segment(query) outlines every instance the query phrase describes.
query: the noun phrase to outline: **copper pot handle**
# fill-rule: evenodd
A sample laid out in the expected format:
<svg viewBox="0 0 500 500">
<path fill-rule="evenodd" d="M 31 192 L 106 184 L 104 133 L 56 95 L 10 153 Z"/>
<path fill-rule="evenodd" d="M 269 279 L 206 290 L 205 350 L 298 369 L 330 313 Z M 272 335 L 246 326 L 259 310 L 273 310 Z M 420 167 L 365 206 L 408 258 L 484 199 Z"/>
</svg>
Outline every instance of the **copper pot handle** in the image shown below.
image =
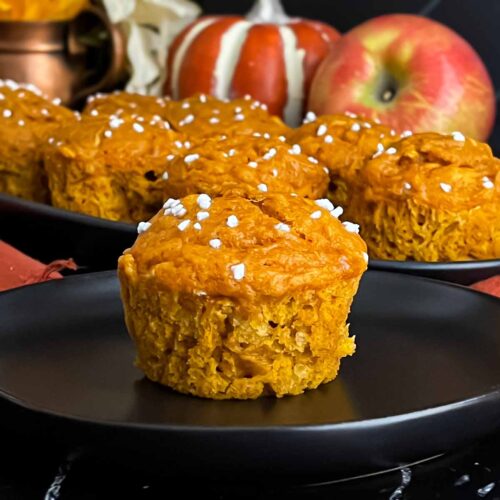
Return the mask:
<svg viewBox="0 0 500 500">
<path fill-rule="evenodd" d="M 81 15 L 90 14 L 98 18 L 105 28 L 109 35 L 111 48 L 110 64 L 108 69 L 100 80 L 94 84 L 86 87 L 77 91 L 71 100 L 73 105 L 90 95 L 96 93 L 105 88 L 110 88 L 122 78 L 126 69 L 126 41 L 123 33 L 118 26 L 112 23 L 104 10 L 98 7 L 91 5 L 83 10 L 75 19 L 74 24 Z M 76 31 L 70 26 L 68 37 L 68 46 L 70 51 L 77 51 L 81 50 L 81 44 L 76 38 Z"/>
</svg>

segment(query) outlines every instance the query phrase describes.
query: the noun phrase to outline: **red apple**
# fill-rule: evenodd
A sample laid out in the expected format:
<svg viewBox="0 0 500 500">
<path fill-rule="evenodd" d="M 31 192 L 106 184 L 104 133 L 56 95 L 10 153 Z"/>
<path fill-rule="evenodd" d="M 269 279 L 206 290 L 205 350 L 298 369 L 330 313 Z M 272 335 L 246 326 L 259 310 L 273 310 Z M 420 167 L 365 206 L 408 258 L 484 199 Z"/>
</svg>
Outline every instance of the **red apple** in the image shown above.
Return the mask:
<svg viewBox="0 0 500 500">
<path fill-rule="evenodd" d="M 309 98 L 309 109 L 319 114 L 342 113 L 348 111 L 374 119 L 378 119 L 400 132 L 408 129 L 416 132 L 433 131 L 447 133 L 457 130 L 479 140 L 486 140 L 491 132 L 495 117 L 495 94 L 490 77 L 481 59 L 471 46 L 458 34 L 441 24 L 420 16 L 396 14 L 378 17 L 357 26 L 335 43 L 329 55 L 320 66 L 314 78 Z"/>
</svg>

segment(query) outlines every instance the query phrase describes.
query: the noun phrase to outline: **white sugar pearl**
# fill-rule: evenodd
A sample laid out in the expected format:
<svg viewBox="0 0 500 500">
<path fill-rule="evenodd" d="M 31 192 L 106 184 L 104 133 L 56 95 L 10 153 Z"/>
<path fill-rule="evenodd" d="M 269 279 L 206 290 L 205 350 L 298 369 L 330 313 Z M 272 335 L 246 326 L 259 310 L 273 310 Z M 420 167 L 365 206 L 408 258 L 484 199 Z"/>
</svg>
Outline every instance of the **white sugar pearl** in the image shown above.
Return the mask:
<svg viewBox="0 0 500 500">
<path fill-rule="evenodd" d="M 320 210 L 316 210 L 318 211 L 313 212 L 310 217 L 312 218 L 310 219 L 319 219 L 321 217 L 322 213 Z"/>
<path fill-rule="evenodd" d="M 143 133 L 144 131 L 144 127 L 138 123 L 134 123 L 133 126 L 134 131 L 136 131 L 138 133 Z"/>
<path fill-rule="evenodd" d="M 290 226 L 284 223 L 282 223 L 280 222 L 274 226 L 277 230 L 285 232 L 290 232 Z"/>
<path fill-rule="evenodd" d="M 269 160 L 275 157 L 277 153 L 277 152 L 276 148 L 271 148 L 263 157 L 264 160 Z"/>
<path fill-rule="evenodd" d="M 237 264 L 230 267 L 231 271 L 233 275 L 234 279 L 238 281 L 243 279 L 245 277 L 245 273 L 246 269 L 245 268 L 245 264 L 241 263 L 242 264 Z"/>
<path fill-rule="evenodd" d="M 339 206 L 330 211 L 330 213 L 331 215 L 336 218 L 340 217 L 343 213 L 343 208 L 340 206 Z"/>
<path fill-rule="evenodd" d="M 163 208 L 165 209 L 169 209 L 174 207 L 180 204 L 181 203 L 180 200 L 172 198 L 170 198 L 164 203 Z"/>
<path fill-rule="evenodd" d="M 141 234 L 146 231 L 150 228 L 152 224 L 149 222 L 140 222 L 137 227 L 137 230 L 138 234 Z"/>
<path fill-rule="evenodd" d="M 199 159 L 200 157 L 200 155 L 198 154 L 189 154 L 191 155 L 187 155 L 184 159 L 184 162 L 187 164 L 191 163 Z"/>
<path fill-rule="evenodd" d="M 263 192 L 267 192 L 268 190 L 268 189 L 267 185 L 262 183 L 263 184 L 259 184 L 258 187 L 259 191 Z"/>
<path fill-rule="evenodd" d="M 206 220 L 210 215 L 209 212 L 205 211 L 201 211 L 197 213 L 197 220 L 200 221 Z"/>
<path fill-rule="evenodd" d="M 494 183 L 487 177 L 483 177 L 482 182 L 484 188 L 489 189 L 493 189 L 494 187 Z"/>
<path fill-rule="evenodd" d="M 317 116 L 314 112 L 310 111 L 308 111 L 303 121 L 304 124 L 310 123 L 316 121 L 317 117 Z"/>
<path fill-rule="evenodd" d="M 209 242 L 210 247 L 211 247 L 214 249 L 219 249 L 222 245 L 222 244 L 220 239 L 211 239 Z"/>
<path fill-rule="evenodd" d="M 452 186 L 449 184 L 441 182 L 440 184 L 440 188 L 446 193 L 450 193 L 452 190 Z"/>
<path fill-rule="evenodd" d="M 226 223 L 228 227 L 233 228 L 237 227 L 239 225 L 239 221 L 237 217 L 234 215 L 232 215 L 228 217 Z"/>
<path fill-rule="evenodd" d="M 459 131 L 455 131 L 451 134 L 454 140 L 460 142 L 464 142 L 466 139 L 464 135 L 460 132 Z"/>
<path fill-rule="evenodd" d="M 359 232 L 359 225 L 346 221 L 342 223 L 342 224 L 347 231 L 349 232 L 358 234 Z"/>
<path fill-rule="evenodd" d="M 328 129 L 326 125 L 325 124 L 321 124 L 318 128 L 316 134 L 319 138 L 320 137 L 324 135 L 325 135 Z"/>
<path fill-rule="evenodd" d="M 190 224 L 190 220 L 185 220 L 178 224 L 178 228 L 180 231 L 184 231 Z"/>
<path fill-rule="evenodd" d="M 179 126 L 184 126 L 188 124 L 191 124 L 195 119 L 194 115 L 190 114 L 184 118 L 184 119 L 179 122 Z"/>
<path fill-rule="evenodd" d="M 315 200 L 315 204 L 320 207 L 325 209 L 331 212 L 334 208 L 334 205 L 327 199 L 317 199 L 319 200 Z"/>
<path fill-rule="evenodd" d="M 197 199 L 197 203 L 199 207 L 203 210 L 207 210 L 210 208 L 212 201 L 210 196 L 206 194 L 200 194 Z"/>
</svg>

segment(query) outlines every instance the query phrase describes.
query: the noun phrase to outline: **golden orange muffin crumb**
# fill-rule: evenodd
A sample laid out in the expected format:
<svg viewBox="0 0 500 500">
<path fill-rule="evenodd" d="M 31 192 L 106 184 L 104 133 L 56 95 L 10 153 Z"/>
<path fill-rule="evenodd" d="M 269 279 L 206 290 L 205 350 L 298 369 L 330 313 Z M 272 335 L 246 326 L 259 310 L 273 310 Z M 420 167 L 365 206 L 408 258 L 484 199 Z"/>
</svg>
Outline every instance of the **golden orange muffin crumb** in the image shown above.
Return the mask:
<svg viewBox="0 0 500 500">
<path fill-rule="evenodd" d="M 344 203 L 346 216 L 361 225 L 362 235 L 367 243 L 371 257 L 382 259 L 430 261 L 465 261 L 473 259 L 491 259 L 500 257 L 500 160 L 494 157 L 488 145 L 466 138 L 459 131 L 447 136 L 433 133 L 417 134 L 395 143 L 366 163 L 356 175 L 341 175 L 336 181 L 336 189 L 332 198 L 335 203 Z"/>
<path fill-rule="evenodd" d="M 145 119 L 140 117 L 110 115 L 106 117 L 86 117 L 72 126 L 59 130 L 45 149 L 44 162 L 48 177 L 53 206 L 117 221 L 136 222 L 152 216 L 161 206 L 164 200 L 163 191 L 163 175 L 167 161 L 167 157 L 182 150 L 185 146 L 184 137 L 168 129 L 168 125 L 160 118 Z"/>
<path fill-rule="evenodd" d="M 180 200 L 169 199 L 162 210 L 149 222 L 138 225 L 140 234 L 134 246 L 119 259 L 118 269 L 127 327 L 137 347 L 137 364 L 151 380 L 168 386 L 180 392 L 213 399 L 252 399 L 264 395 L 295 395 L 336 378 L 341 358 L 354 353 L 354 339 L 350 337 L 346 320 L 361 277 L 367 266 L 366 245 L 356 233 L 356 227 L 339 221 L 333 206 L 328 200 L 311 200 L 284 194 L 264 194 L 246 198 L 230 193 L 212 200 L 207 194 L 188 196 Z"/>
<path fill-rule="evenodd" d="M 54 130 L 63 124 L 69 124 L 77 120 L 76 116 L 69 110 L 59 105 L 57 100 L 51 101 L 45 98 L 39 89 L 32 85 L 21 85 L 9 80 L 0 80 L 0 191 L 34 201 L 47 202 L 49 198 L 46 175 L 43 169 L 41 149 Z"/>
<path fill-rule="evenodd" d="M 189 194 L 204 193 L 211 195 L 219 195 L 229 190 L 237 191 L 241 194 L 249 194 L 257 192 L 272 192 L 295 193 L 299 195 L 314 198 L 323 197 L 327 191 L 329 179 L 327 171 L 314 157 L 308 157 L 301 153 L 300 147 L 292 147 L 281 138 L 272 137 L 268 134 L 257 133 L 249 137 L 233 136 L 228 138 L 214 137 L 199 141 L 189 150 L 184 150 L 183 154 L 174 157 L 166 167 L 165 197 L 182 197 Z"/>
</svg>

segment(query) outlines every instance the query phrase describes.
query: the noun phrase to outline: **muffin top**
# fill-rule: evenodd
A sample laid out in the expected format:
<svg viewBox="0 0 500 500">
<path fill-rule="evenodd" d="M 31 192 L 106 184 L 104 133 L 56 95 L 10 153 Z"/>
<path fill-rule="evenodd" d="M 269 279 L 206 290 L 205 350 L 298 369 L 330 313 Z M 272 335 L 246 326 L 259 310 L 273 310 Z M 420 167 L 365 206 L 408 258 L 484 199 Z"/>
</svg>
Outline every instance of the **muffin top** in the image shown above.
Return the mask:
<svg viewBox="0 0 500 500">
<path fill-rule="evenodd" d="M 172 104 L 168 97 L 158 97 L 118 91 L 108 94 L 96 94 L 89 97 L 82 114 L 97 117 L 101 115 L 114 115 L 118 116 L 127 115 L 136 115 L 133 117 L 142 117 L 146 119 L 150 119 L 156 115 L 162 119 L 166 119 L 168 107 Z"/>
<path fill-rule="evenodd" d="M 179 101 L 173 101 L 168 112 L 168 118 L 173 128 L 186 134 L 196 136 L 207 136 L 224 134 L 229 135 L 235 134 L 250 135 L 255 132 L 266 133 L 273 135 L 281 135 L 289 132 L 289 128 L 277 117 L 269 114 L 265 105 L 248 97 L 234 100 L 222 100 L 203 94 L 197 94 L 189 98 Z"/>
<path fill-rule="evenodd" d="M 310 112 L 304 124 L 289 135 L 288 139 L 290 143 L 300 145 L 305 153 L 315 157 L 327 166 L 332 173 L 349 167 L 358 168 L 361 162 L 380 151 L 384 150 L 397 139 L 395 131 L 385 126 L 349 113 L 348 114 L 328 115 L 317 117 Z"/>
<path fill-rule="evenodd" d="M 244 299 L 254 299 L 260 296 L 282 297 L 303 290 L 324 288 L 341 279 L 357 278 L 367 267 L 366 245 L 357 233 L 357 225 L 342 223 L 336 218 L 342 212 L 327 200 L 312 200 L 285 194 L 262 194 L 247 198 L 227 192 L 224 196 L 212 199 L 206 194 L 188 196 L 180 200 L 169 199 L 162 210 L 149 222 L 138 224 L 139 236 L 133 247 L 120 258 L 120 267 L 125 270 L 132 265 L 138 275 L 146 279 L 153 277 L 158 286 L 169 290 L 213 296 L 225 296 Z"/>
<path fill-rule="evenodd" d="M 46 98 L 38 88 L 33 85 L 21 85 L 9 80 L 0 80 L 0 127 L 3 143 L 32 143 L 33 148 L 39 145 L 39 141 L 44 140 L 50 131 L 66 123 L 76 123 L 79 115 L 60 105 L 58 99 L 51 101 Z"/>
<path fill-rule="evenodd" d="M 324 196 L 328 186 L 328 171 L 313 157 L 308 157 L 301 153 L 300 146 L 292 147 L 284 142 L 285 138 L 271 137 L 268 133 L 249 136 L 215 137 L 199 141 L 189 150 L 174 158 L 167 166 L 165 175 L 168 179 L 165 186 L 167 196 L 180 197 L 197 193 L 206 193 L 212 196 L 221 194 L 229 190 L 237 191 L 241 194 L 268 192 L 296 193 L 302 196 L 317 198 Z"/>
<path fill-rule="evenodd" d="M 179 154 L 185 147 L 185 137 L 169 129 L 168 124 L 160 118 L 147 120 L 142 117 L 134 118 L 129 115 L 118 116 L 117 115 L 92 117 L 88 115 L 70 126 L 58 129 L 48 140 L 47 152 L 56 150 L 61 154 L 69 158 L 92 159 L 99 155 L 104 156 L 109 167 L 114 171 L 139 169 L 151 162 L 150 167 L 161 176 L 167 164 L 167 155 L 172 154 Z M 89 173 L 94 173 L 94 165 L 81 163 L 80 167 L 85 170 L 88 166 Z"/>
<path fill-rule="evenodd" d="M 416 202 L 427 206 L 452 210 L 468 209 L 491 202 L 498 203 L 498 213 L 500 219 L 500 160 L 494 157 L 488 145 L 465 137 L 459 132 L 455 132 L 450 135 L 443 135 L 435 133 L 422 133 L 401 140 L 372 160 L 368 161 L 356 180 L 359 186 L 364 189 L 365 198 L 373 200 L 411 198 Z"/>
</svg>

